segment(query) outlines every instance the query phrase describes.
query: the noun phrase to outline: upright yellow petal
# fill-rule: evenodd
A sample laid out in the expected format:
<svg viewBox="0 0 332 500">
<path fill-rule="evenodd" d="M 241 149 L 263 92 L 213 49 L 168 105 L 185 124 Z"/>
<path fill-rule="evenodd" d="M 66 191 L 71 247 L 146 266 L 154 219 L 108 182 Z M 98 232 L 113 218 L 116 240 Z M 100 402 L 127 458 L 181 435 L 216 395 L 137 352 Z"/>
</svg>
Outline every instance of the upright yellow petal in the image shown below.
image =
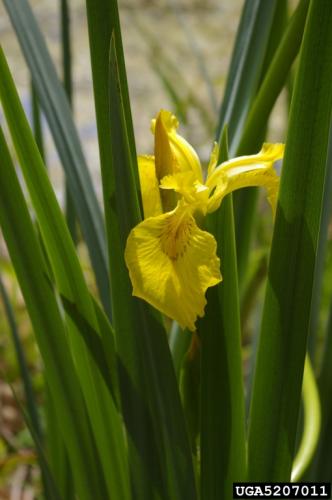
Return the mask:
<svg viewBox="0 0 332 500">
<path fill-rule="evenodd" d="M 168 133 L 163 117 L 163 113 L 161 111 L 156 118 L 155 123 L 154 131 L 155 137 L 155 144 L 154 149 L 156 168 L 156 174 L 159 181 L 165 176 L 170 175 L 174 173 L 179 170 L 177 165 L 177 161 L 173 152 L 170 143 Z"/>
<path fill-rule="evenodd" d="M 238 157 L 223 163 L 215 169 L 207 179 L 206 184 L 209 188 L 211 193 L 208 204 L 208 211 L 212 212 L 218 208 L 222 200 L 227 194 L 240 188 L 258 186 L 265 187 L 267 191 L 269 201 L 274 212 L 277 198 L 279 183 L 279 178 L 272 164 L 283 157 L 284 148 L 284 144 L 271 144 L 265 143 L 259 153 L 255 155 Z"/>
<path fill-rule="evenodd" d="M 134 228 L 129 235 L 125 252 L 125 258 L 133 286 L 133 294 L 145 300 L 169 317 L 178 321 L 182 328 L 186 328 L 195 331 L 195 322 L 198 316 L 203 316 L 206 303 L 205 295 L 207 288 L 215 285 L 221 281 L 219 258 L 216 254 L 216 242 L 212 235 L 198 228 L 194 219 L 186 206 L 180 204 L 174 211 L 155 217 L 147 219 Z"/>
<path fill-rule="evenodd" d="M 139 175 L 141 190 L 144 214 L 144 218 L 160 215 L 162 211 L 161 199 L 160 195 L 159 184 L 156 176 L 155 161 L 153 156 L 138 156 L 138 161 Z"/>
<path fill-rule="evenodd" d="M 162 109 L 158 114 L 156 119 L 152 121 L 152 130 L 155 135 L 155 154 L 156 158 L 157 174 L 160 180 L 165 175 L 169 175 L 178 171 L 184 171 L 188 170 L 193 172 L 197 180 L 202 182 L 202 171 L 200 162 L 197 154 L 190 144 L 181 136 L 176 132 L 179 125 L 177 118 L 170 112 Z M 169 147 L 166 146 L 165 136 L 167 136 Z M 174 157 L 170 156 L 170 149 Z M 161 165 L 159 168 L 159 161 Z"/>
</svg>

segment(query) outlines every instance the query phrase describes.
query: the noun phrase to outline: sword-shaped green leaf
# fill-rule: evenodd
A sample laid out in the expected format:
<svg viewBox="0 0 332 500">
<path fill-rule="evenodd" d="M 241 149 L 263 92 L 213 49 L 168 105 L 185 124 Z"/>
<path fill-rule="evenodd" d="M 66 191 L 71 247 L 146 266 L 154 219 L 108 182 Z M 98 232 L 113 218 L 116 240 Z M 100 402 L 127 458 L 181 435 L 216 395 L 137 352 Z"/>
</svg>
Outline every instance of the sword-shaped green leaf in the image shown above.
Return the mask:
<svg viewBox="0 0 332 500">
<path fill-rule="evenodd" d="M 75 482 L 75 489 L 82 499 L 89 500 L 93 498 L 105 500 L 104 480 L 102 472 L 97 469 L 94 454 L 94 447 L 89 430 L 87 415 L 75 369 L 67 347 L 67 332 L 49 279 L 43 256 L 14 168 L 3 134 L 0 128 L 0 224 L 20 285 L 33 326 L 38 344 L 44 363 L 46 380 L 57 408 L 58 418 L 62 423 L 62 438 L 66 444 Z"/>
<path fill-rule="evenodd" d="M 196 499 L 194 476 L 190 449 L 174 370 L 165 332 L 158 315 L 142 301 L 132 296 L 132 289 L 124 259 L 125 244 L 130 231 L 141 219 L 137 164 L 121 38 L 117 4 L 116 0 L 87 0 L 87 6 L 90 46 L 102 174 L 105 212 L 108 237 L 112 298 L 112 311 L 118 352 L 120 388 L 123 412 L 128 433 L 132 480 L 132 494 L 135 499 Z"/>
<path fill-rule="evenodd" d="M 76 307 L 79 313 L 94 331 L 99 331 L 99 327 L 93 302 L 92 302 L 76 252 L 62 213 L 51 185 L 34 139 L 20 102 L 3 53 L 0 50 L 0 97 L 12 138 L 36 215 L 44 244 L 51 266 L 59 294 Z M 78 326 L 68 315 L 67 320 L 68 330 L 68 341 L 76 367 L 91 422 L 91 428 L 95 439 L 101 465 L 108 488 L 109 495 L 113 494 L 119 498 L 127 499 L 129 488 L 127 470 L 126 448 L 122 428 L 122 420 L 115 401 L 105 383 L 97 361 Z"/>
<path fill-rule="evenodd" d="M 4 4 L 7 10 L 21 46 L 22 51 L 29 67 L 34 86 L 38 96 L 40 104 L 47 120 L 64 169 L 84 238 L 87 244 L 101 299 L 106 310 L 110 312 L 110 305 L 107 259 L 104 222 L 93 187 L 92 181 L 89 173 L 64 89 L 58 77 L 53 63 L 48 51 L 42 34 L 27 0 L 4 0 Z"/>
<path fill-rule="evenodd" d="M 256 368 L 250 418 L 249 447 L 249 479 L 264 481 L 289 481 L 294 452 L 304 361 L 309 323 L 315 262 L 320 224 L 332 103 L 332 89 L 330 84 L 332 77 L 332 6 L 329 0 L 316 0 L 310 4 L 300 56 L 300 61 L 292 101 L 290 119 L 270 261 L 261 335 Z"/>
<path fill-rule="evenodd" d="M 245 480 L 246 468 L 245 418 L 242 367 L 240 321 L 234 226 L 231 194 L 225 198 L 219 210 L 208 216 L 207 227 L 217 240 L 217 251 L 221 261 L 223 280 L 220 284 L 208 290 L 205 315 L 198 323 L 198 331 L 200 335 L 202 349 L 201 380 L 201 497 L 213 500 L 232 497 L 232 485 L 234 481 Z M 224 132 L 222 140 L 219 161 L 226 161 L 228 157 L 226 133 Z"/>
</svg>

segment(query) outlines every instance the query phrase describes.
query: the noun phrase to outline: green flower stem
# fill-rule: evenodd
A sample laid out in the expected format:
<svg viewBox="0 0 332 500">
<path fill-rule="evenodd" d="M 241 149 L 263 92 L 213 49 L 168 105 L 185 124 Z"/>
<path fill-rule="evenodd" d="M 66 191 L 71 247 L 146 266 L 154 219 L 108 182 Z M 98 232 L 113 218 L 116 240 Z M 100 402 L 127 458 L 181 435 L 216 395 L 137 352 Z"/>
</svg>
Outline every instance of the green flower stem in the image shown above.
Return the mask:
<svg viewBox="0 0 332 500">
<path fill-rule="evenodd" d="M 178 323 L 174 321 L 170 330 L 169 337 L 169 345 L 171 352 L 173 360 L 174 368 L 178 380 L 179 378 L 181 369 L 185 354 L 188 350 L 192 336 L 190 332 L 186 330 L 182 331 Z"/>
<path fill-rule="evenodd" d="M 309 355 L 307 354 L 305 363 L 302 393 L 302 398 L 304 410 L 304 418 L 303 433 L 298 452 L 294 460 L 291 476 L 291 480 L 294 482 L 299 481 L 311 462 L 317 446 L 319 438 L 321 423 L 321 410 L 319 394 L 314 374 Z"/>
</svg>

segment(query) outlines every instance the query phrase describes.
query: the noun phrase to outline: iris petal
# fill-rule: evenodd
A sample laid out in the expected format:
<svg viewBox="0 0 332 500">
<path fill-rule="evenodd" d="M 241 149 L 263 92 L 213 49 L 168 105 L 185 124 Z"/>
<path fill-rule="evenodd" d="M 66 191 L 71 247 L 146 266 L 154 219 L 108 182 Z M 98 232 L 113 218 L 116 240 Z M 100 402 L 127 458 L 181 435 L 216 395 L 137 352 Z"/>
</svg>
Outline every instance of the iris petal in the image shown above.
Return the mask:
<svg viewBox="0 0 332 500">
<path fill-rule="evenodd" d="M 163 190 L 169 190 L 171 189 L 180 194 L 186 202 L 194 207 L 194 205 L 199 205 L 206 206 L 208 198 L 209 193 L 209 189 L 203 184 L 196 180 L 194 174 L 191 172 L 183 173 L 185 172 L 181 172 L 176 174 L 169 176 L 164 177 L 161 182 L 160 187 Z"/>
<path fill-rule="evenodd" d="M 125 258 L 133 287 L 133 294 L 145 300 L 169 317 L 178 321 L 181 327 L 194 331 L 196 318 L 203 315 L 206 302 L 205 295 L 207 288 L 215 285 L 221 281 L 219 258 L 216 254 L 216 241 L 210 233 L 200 230 L 193 217 L 184 204 L 180 205 L 173 211 L 159 216 L 146 219 L 132 230 L 128 238 L 125 254 Z"/>
<path fill-rule="evenodd" d="M 156 176 L 155 161 L 153 156 L 138 156 L 138 165 L 142 199 L 143 204 L 144 218 L 160 215 L 162 212 L 162 208 L 158 181 Z"/>
<path fill-rule="evenodd" d="M 173 166 L 173 172 L 168 168 L 170 162 L 169 150 L 164 158 L 161 158 L 161 162 L 168 167 L 162 168 L 161 172 L 168 171 L 162 175 L 168 175 L 177 171 L 192 171 L 198 181 L 202 182 L 202 171 L 200 161 L 197 154 L 190 144 L 181 136 L 176 132 L 179 125 L 178 121 L 174 115 L 170 112 L 165 110 L 161 110 L 156 119 L 152 121 L 152 130 L 155 134 L 155 156 L 159 155 L 161 151 L 167 150 L 164 139 L 166 133 L 173 156 L 174 163 Z M 161 147 L 157 147 L 157 142 L 160 141 L 163 136 L 163 149 Z M 156 165 L 160 161 L 156 159 Z"/>
<path fill-rule="evenodd" d="M 223 163 L 215 169 L 207 179 L 206 184 L 209 187 L 212 194 L 209 199 L 208 206 L 208 212 L 213 212 L 219 207 L 223 199 L 227 194 L 240 188 L 258 186 L 265 187 L 267 191 L 269 201 L 274 212 L 277 198 L 279 183 L 279 178 L 272 164 L 283 157 L 284 148 L 284 144 L 271 144 L 265 143 L 259 153 L 255 155 L 238 157 Z"/>
<path fill-rule="evenodd" d="M 163 112 L 160 112 L 157 117 L 155 121 L 154 133 L 155 135 L 155 145 L 154 149 L 156 166 L 156 173 L 158 180 L 161 180 L 164 176 L 174 174 L 178 169 L 178 163 L 172 150 L 169 139 L 168 135 L 168 131 L 163 118 Z"/>
<path fill-rule="evenodd" d="M 284 144 L 264 144 L 261 151 L 255 155 L 239 157 L 217 165 L 219 151 L 216 143 L 213 149 L 207 171 L 207 177 L 204 183 L 201 166 L 197 155 L 191 146 L 177 133 L 178 121 L 170 112 L 162 110 L 152 122 L 152 129 L 155 135 L 155 156 L 142 156 L 138 158 L 140 179 L 145 220 L 132 229 L 127 240 L 125 258 L 133 287 L 133 295 L 143 299 L 169 317 L 176 320 L 182 327 L 194 331 L 197 318 L 203 316 L 206 303 L 205 295 L 207 288 L 218 284 L 222 279 L 220 272 L 220 262 L 216 252 L 216 242 L 213 235 L 200 229 L 196 223 L 194 216 L 198 218 L 217 209 L 225 195 L 233 191 L 248 186 L 264 186 L 268 192 L 268 198 L 273 208 L 275 207 L 279 183 L 279 178 L 273 166 L 274 161 L 283 158 Z"/>
</svg>

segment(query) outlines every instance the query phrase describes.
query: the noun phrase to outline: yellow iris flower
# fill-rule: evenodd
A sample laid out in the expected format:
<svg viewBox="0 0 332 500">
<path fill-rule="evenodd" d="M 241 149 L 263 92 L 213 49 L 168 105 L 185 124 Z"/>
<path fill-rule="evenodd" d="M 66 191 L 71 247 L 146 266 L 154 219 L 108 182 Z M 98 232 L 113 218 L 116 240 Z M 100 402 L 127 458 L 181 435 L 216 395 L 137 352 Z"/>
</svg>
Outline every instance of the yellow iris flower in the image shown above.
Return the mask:
<svg viewBox="0 0 332 500">
<path fill-rule="evenodd" d="M 125 253 L 125 258 L 133 287 L 133 295 L 142 298 L 169 317 L 176 320 L 182 327 L 194 331 L 196 318 L 203 316 L 206 303 L 205 293 L 207 289 L 219 283 L 222 279 L 219 259 L 216 253 L 216 242 L 213 235 L 201 229 L 199 225 L 206 214 L 217 210 L 225 196 L 229 193 L 240 188 L 251 186 L 262 186 L 266 188 L 269 201 L 274 211 L 278 191 L 279 179 L 272 163 L 283 157 L 284 144 L 265 144 L 257 155 L 238 157 L 217 165 L 218 155 L 218 147 L 216 143 L 212 152 L 206 175 L 204 175 L 198 156 L 189 143 L 177 133 L 178 121 L 169 111 L 161 110 L 151 125 L 155 138 L 154 156 L 138 156 L 138 163 L 144 213 L 144 220 L 131 231 L 128 238 Z"/>
</svg>

